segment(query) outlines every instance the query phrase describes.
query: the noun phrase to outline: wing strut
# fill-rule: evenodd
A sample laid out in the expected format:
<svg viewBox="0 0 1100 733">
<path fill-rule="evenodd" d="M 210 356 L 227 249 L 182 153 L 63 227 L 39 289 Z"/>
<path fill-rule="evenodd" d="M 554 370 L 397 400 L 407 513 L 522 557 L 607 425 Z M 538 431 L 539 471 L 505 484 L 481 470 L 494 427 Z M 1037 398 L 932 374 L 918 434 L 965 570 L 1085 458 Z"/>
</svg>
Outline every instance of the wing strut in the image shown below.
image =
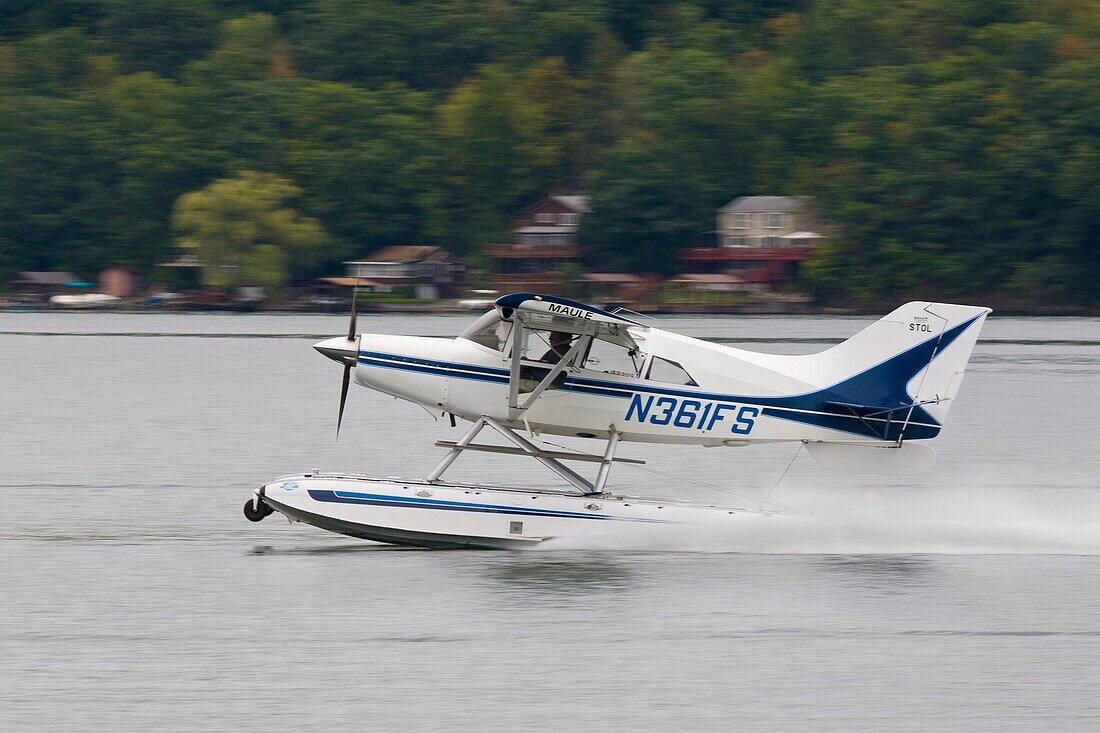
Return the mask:
<svg viewBox="0 0 1100 733">
<path fill-rule="evenodd" d="M 519 403 L 523 336 L 524 326 L 518 317 L 513 320 L 512 339 L 512 348 L 509 383 L 508 420 L 513 421 L 518 419 L 520 414 L 530 408 L 541 395 L 565 369 L 573 363 L 574 358 L 585 350 L 593 337 L 588 334 L 581 335 L 566 353 L 546 374 L 522 404 Z"/>
</svg>

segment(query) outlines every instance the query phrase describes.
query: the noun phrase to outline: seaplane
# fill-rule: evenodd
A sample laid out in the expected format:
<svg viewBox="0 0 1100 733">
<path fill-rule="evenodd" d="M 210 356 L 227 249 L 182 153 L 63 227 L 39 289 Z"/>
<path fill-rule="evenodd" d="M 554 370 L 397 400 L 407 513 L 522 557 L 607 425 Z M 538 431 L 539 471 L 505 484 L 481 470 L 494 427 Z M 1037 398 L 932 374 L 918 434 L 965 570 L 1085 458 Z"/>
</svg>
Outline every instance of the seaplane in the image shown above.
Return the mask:
<svg viewBox="0 0 1100 733">
<path fill-rule="evenodd" d="M 337 436 L 351 382 L 420 405 L 435 417 L 469 424 L 457 440 L 436 442 L 447 451 L 435 469 L 422 479 L 381 478 L 352 473 L 314 471 L 280 477 L 257 488 L 243 509 L 247 520 L 260 521 L 274 513 L 332 532 L 377 542 L 435 548 L 517 549 L 551 545 L 554 539 L 584 540 L 615 532 L 638 532 L 665 525 L 737 528 L 774 510 L 703 505 L 680 500 L 633 497 L 608 488 L 613 465 L 645 461 L 616 455 L 622 443 L 660 443 L 721 449 L 782 442 L 798 443 L 825 468 L 850 473 L 918 474 L 933 468 L 937 454 L 929 444 L 941 431 L 990 308 L 930 302 L 909 302 L 841 343 L 815 354 L 790 355 L 763 353 L 688 337 L 654 327 L 632 311 L 610 311 L 554 295 L 518 293 L 505 295 L 455 339 L 359 333 L 354 295 L 348 333 L 313 345 L 318 352 L 343 366 Z M 467 450 L 530 457 L 560 477 L 559 487 L 487 485 L 444 480 L 445 471 Z M 546 435 L 601 441 L 593 452 L 549 447 Z M 486 430 L 501 436 L 496 442 L 474 442 Z M 589 463 L 587 476 L 566 464 Z M 722 460 L 736 460 L 719 449 Z"/>
</svg>

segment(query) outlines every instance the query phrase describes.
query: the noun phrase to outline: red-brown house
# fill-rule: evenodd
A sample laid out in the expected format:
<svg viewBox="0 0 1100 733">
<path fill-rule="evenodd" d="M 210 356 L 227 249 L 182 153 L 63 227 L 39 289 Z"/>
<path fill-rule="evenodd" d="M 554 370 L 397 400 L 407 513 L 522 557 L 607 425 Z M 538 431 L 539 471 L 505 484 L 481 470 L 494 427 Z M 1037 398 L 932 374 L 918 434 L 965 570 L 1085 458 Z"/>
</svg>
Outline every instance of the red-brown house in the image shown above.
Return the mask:
<svg viewBox="0 0 1100 733">
<path fill-rule="evenodd" d="M 563 271 L 580 265 L 580 256 L 576 241 L 576 235 L 582 216 L 591 212 L 588 196 L 579 195 L 552 195 L 538 201 L 522 210 L 513 224 L 513 242 L 506 244 L 490 244 L 484 250 L 490 261 L 493 287 L 503 292 L 526 291 L 558 291 Z"/>
</svg>

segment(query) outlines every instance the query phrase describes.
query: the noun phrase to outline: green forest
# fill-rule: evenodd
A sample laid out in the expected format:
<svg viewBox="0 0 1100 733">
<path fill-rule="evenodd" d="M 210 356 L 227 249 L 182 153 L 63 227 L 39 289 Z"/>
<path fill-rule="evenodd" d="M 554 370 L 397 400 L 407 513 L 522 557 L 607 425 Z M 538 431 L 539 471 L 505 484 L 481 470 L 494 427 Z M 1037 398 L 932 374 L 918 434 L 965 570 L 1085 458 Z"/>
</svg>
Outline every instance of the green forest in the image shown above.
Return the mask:
<svg viewBox="0 0 1100 733">
<path fill-rule="evenodd" d="M 439 244 L 479 263 L 483 245 L 509 239 L 508 223 L 521 209 L 547 193 L 583 191 L 594 206 L 578 233 L 584 257 L 604 269 L 673 274 L 676 251 L 714 228 L 714 209 L 740 194 L 814 195 L 835 231 L 807 269 L 808 285 L 823 302 L 891 300 L 913 295 L 1091 306 L 1100 301 L 1100 7 L 1096 0 L 796 0 L 669 3 L 646 0 L 563 2 L 333 0 L 5 0 L 0 3 L 0 282 L 23 270 L 65 269 L 88 276 L 112 264 L 146 273 L 207 227 L 197 210 L 220 191 L 225 215 L 260 208 L 270 225 L 231 228 L 250 241 L 255 268 L 304 276 L 335 272 L 340 261 L 388 244 Z"/>
</svg>

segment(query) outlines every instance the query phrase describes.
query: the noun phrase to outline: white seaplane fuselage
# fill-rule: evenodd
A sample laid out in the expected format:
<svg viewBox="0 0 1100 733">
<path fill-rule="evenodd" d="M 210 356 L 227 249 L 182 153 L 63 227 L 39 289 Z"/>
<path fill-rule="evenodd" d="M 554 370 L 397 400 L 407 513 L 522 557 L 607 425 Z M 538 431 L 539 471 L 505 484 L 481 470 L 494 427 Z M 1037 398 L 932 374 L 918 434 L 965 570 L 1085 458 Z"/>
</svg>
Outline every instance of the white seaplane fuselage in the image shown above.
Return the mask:
<svg viewBox="0 0 1100 733">
<path fill-rule="evenodd" d="M 508 419 L 509 360 L 501 352 L 463 338 L 454 339 L 364 334 L 360 341 L 360 358 L 354 374 L 358 384 L 472 421 L 484 415 L 515 428 L 559 435 L 606 438 L 613 425 L 624 441 L 701 444 L 705 445 L 744 444 L 749 435 L 755 440 L 786 439 L 759 420 L 760 407 L 730 400 L 738 386 L 725 379 L 721 394 L 682 383 L 664 383 L 618 373 L 583 367 L 570 369 L 562 386 L 548 389 L 517 419 Z M 547 365 L 536 358 L 521 361 L 525 367 L 546 369 Z M 672 339 L 676 334 L 648 332 L 654 338 Z"/>
<path fill-rule="evenodd" d="M 925 443 L 938 434 L 989 309 L 936 303 L 908 303 L 842 344 L 817 354 L 791 356 L 753 352 L 670 333 L 562 299 L 507 295 L 465 335 L 454 339 L 372 334 L 320 343 L 315 348 L 352 369 L 357 384 L 475 423 L 468 434 L 451 448 L 453 461 L 483 424 L 491 426 L 525 451 L 553 468 L 582 491 L 458 484 L 440 479 L 447 460 L 426 480 L 408 480 L 335 473 L 311 473 L 279 478 L 254 491 L 254 506 L 332 531 L 372 540 L 438 547 L 524 547 L 555 537 L 593 537 L 633 528 L 693 524 L 735 525 L 763 512 L 621 496 L 602 490 L 619 442 L 658 443 L 737 447 L 757 442 L 801 441 L 820 463 L 838 470 L 915 473 L 930 469 L 936 455 Z M 543 434 L 602 439 L 608 443 L 594 491 L 583 491 L 589 484 L 548 455 L 536 456 L 533 440 Z M 564 309 L 571 312 L 554 327 L 580 334 L 565 368 L 555 377 L 543 342 L 532 337 L 538 327 Z M 613 342 L 630 355 L 629 368 L 608 369 L 589 356 L 595 338 Z M 656 370 L 658 361 L 675 369 Z"/>
</svg>

